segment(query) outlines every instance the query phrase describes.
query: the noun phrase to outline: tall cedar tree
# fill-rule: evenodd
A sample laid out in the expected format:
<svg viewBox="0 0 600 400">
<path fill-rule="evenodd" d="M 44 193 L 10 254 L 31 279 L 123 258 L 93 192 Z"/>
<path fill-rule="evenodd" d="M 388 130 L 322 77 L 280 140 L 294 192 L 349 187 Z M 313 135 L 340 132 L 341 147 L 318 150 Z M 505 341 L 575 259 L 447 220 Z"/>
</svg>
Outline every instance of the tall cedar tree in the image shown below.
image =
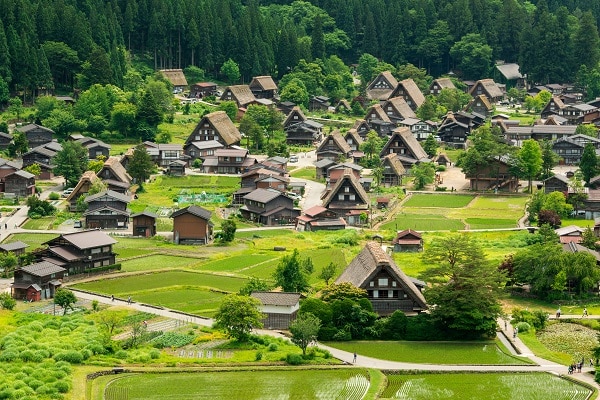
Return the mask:
<svg viewBox="0 0 600 400">
<path fill-rule="evenodd" d="M 74 187 L 78 182 L 82 174 L 86 171 L 88 163 L 88 151 L 80 143 L 72 141 L 68 141 L 63 144 L 63 149 L 57 153 L 54 159 L 55 166 L 54 169 L 54 174 L 63 176 L 65 178 L 67 186 Z"/>
<path fill-rule="evenodd" d="M 488 262 L 480 245 L 470 236 L 463 234 L 455 234 L 432 242 L 423 256 L 423 260 L 431 266 L 421 277 L 431 285 L 423 292 L 429 304 L 435 304 L 431 311 L 432 316 L 440 328 L 448 330 L 450 335 L 459 338 L 474 338 L 495 336 L 496 328 L 496 321 L 502 311 L 499 301 L 500 292 L 506 281 L 505 275 Z"/>
<path fill-rule="evenodd" d="M 146 150 L 145 146 L 142 143 L 136 146 L 133 152 L 133 154 L 128 166 L 128 172 L 135 180 L 141 188 L 143 184 L 149 177 L 151 173 L 154 166 L 150 156 Z"/>
<path fill-rule="evenodd" d="M 598 160 L 594 146 L 590 143 L 587 143 L 584 148 L 581 159 L 579 167 L 583 175 L 583 178 L 587 185 L 590 181 L 598 172 Z"/>
</svg>

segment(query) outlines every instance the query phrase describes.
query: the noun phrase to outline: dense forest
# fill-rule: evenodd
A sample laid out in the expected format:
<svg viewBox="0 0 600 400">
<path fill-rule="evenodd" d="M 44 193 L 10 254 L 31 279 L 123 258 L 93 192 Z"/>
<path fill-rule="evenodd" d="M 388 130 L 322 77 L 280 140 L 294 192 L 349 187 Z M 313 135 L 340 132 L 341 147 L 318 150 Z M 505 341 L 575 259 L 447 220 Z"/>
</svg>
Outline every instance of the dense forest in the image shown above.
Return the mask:
<svg viewBox="0 0 600 400">
<path fill-rule="evenodd" d="M 10 91 L 35 93 L 40 88 L 54 88 L 67 91 L 77 88 L 84 89 L 95 83 L 123 86 L 130 58 L 144 60 L 150 69 L 200 67 L 210 76 L 217 77 L 223 63 L 231 58 L 239 65 L 242 82 L 248 82 L 252 76 L 267 74 L 280 78 L 295 67 L 301 59 L 310 61 L 336 55 L 347 64 L 357 63 L 361 54 L 368 53 L 391 65 L 410 63 L 426 69 L 430 75 L 437 76 L 452 70 L 460 76 L 474 79 L 487 75 L 495 60 L 520 63 L 522 72 L 527 73 L 531 82 L 547 83 L 583 80 L 599 68 L 600 46 L 597 27 L 600 20 L 600 0 L 368 0 L 314 0 L 310 1 L 232 0 L 0 0 L 0 76 Z"/>
</svg>

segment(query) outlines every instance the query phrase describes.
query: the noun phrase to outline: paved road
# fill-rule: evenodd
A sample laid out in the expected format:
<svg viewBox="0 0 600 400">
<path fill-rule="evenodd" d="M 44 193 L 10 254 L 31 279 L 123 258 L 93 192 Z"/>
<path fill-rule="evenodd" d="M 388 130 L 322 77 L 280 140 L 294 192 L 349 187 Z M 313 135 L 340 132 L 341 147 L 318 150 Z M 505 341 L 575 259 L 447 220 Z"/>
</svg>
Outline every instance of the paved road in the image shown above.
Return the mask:
<svg viewBox="0 0 600 400">
<path fill-rule="evenodd" d="M 493 372 L 548 372 L 559 375 L 566 375 L 567 367 L 535 356 L 519 338 L 512 338 L 512 328 L 509 324 L 506 332 L 499 332 L 498 337 L 513 354 L 518 354 L 534 361 L 537 365 L 512 366 L 490 365 L 446 365 L 424 364 L 397 362 L 372 358 L 358 354 L 357 360 L 354 364 L 358 367 L 397 370 L 446 371 L 470 371 L 479 372 L 484 371 Z M 113 301 L 108 297 L 83 292 L 74 290 L 77 297 L 81 299 L 98 301 L 107 304 L 127 306 L 140 311 L 199 325 L 211 327 L 214 321 L 208 318 L 202 318 L 166 309 L 159 308 L 137 303 L 128 304 L 126 299 L 117 299 Z M 595 369 L 588 367 L 584 367 L 583 372 L 570 375 L 571 378 L 584 382 L 600 390 L 600 386 L 593 380 L 593 375 L 588 373 Z M 320 344 L 319 347 L 326 349 L 336 358 L 348 364 L 353 363 L 353 353 L 348 352 Z M 280 332 L 267 330 L 255 330 L 256 333 L 280 338 L 284 337 Z M 503 323 L 499 321 L 499 326 L 503 328 Z"/>
</svg>

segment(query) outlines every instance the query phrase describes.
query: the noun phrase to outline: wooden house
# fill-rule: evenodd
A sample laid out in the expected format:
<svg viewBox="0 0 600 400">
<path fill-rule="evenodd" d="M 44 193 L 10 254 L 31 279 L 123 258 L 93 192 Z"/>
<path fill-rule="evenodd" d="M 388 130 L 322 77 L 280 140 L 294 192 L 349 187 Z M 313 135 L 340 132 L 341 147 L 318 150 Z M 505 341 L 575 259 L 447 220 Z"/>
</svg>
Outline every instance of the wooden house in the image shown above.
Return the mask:
<svg viewBox="0 0 600 400">
<path fill-rule="evenodd" d="M 347 114 L 351 112 L 352 108 L 351 109 L 351 104 L 345 99 L 341 99 L 335 107 L 335 112 L 338 113 Z"/>
<path fill-rule="evenodd" d="M 255 103 L 256 99 L 253 93 L 248 85 L 233 85 L 226 88 L 220 98 L 223 101 L 233 101 L 237 104 L 238 108 L 247 108 L 251 104 Z"/>
<path fill-rule="evenodd" d="M 314 163 L 314 164 L 316 168 L 316 179 L 319 180 L 323 180 L 327 178 L 327 170 L 332 166 L 337 164 L 337 160 L 333 160 L 328 158 L 324 158 L 320 160 Z"/>
<path fill-rule="evenodd" d="M 10 252 L 17 256 L 23 255 L 25 253 L 25 249 L 30 246 L 21 241 L 13 241 L 15 242 L 4 243 L 0 244 L 0 253 L 6 254 Z"/>
<path fill-rule="evenodd" d="M 54 132 L 50 129 L 36 124 L 29 124 L 24 126 L 18 127 L 15 130 L 19 132 L 24 133 L 27 140 L 29 148 L 32 149 L 43 145 L 52 141 Z"/>
<path fill-rule="evenodd" d="M 96 194 L 87 196 L 84 201 L 88 205 L 88 209 L 84 213 L 86 229 L 126 229 L 128 225 L 130 213 L 128 209 L 128 204 L 131 200 L 130 196 L 110 190 L 107 190 Z"/>
<path fill-rule="evenodd" d="M 160 167 L 164 168 L 168 168 L 171 163 L 175 161 L 183 161 L 183 165 L 187 164 L 188 155 L 186 156 L 183 149 L 183 145 L 171 143 L 165 144 L 146 141 L 147 142 L 143 142 L 147 152 L 150 156 L 153 162 Z M 211 143 L 215 141 L 207 141 Z"/>
<path fill-rule="evenodd" d="M 116 255 L 113 251 L 113 245 L 118 242 L 107 234 L 99 230 L 87 230 L 85 231 L 62 234 L 58 237 L 43 243 L 47 248 L 41 250 L 35 254 L 40 261 L 47 261 L 67 269 L 67 272 L 71 275 L 90 271 L 98 267 L 107 266 L 115 264 Z"/>
<path fill-rule="evenodd" d="M 201 119 L 185 142 L 184 147 L 184 153 L 190 157 L 190 165 L 196 159 L 201 157 L 202 142 L 216 141 L 220 143 L 225 147 L 239 145 L 241 139 L 241 135 L 239 131 L 228 116 L 224 111 L 216 111 L 206 115 Z"/>
<path fill-rule="evenodd" d="M 452 164 L 450 158 L 444 153 L 439 153 L 434 157 L 432 161 L 438 165 L 449 166 Z"/>
<path fill-rule="evenodd" d="M 233 174 L 240 174 L 248 171 L 249 168 L 257 162 L 255 158 L 247 156 L 249 153 L 247 149 L 239 148 L 224 148 L 215 150 L 214 156 L 205 157 L 202 167 L 202 171 L 206 173 Z"/>
<path fill-rule="evenodd" d="M 348 224 L 357 226 L 362 225 L 361 214 L 369 214 L 370 204 L 369 198 L 363 187 L 350 169 L 346 169 L 343 175 L 336 183 L 326 194 L 323 200 L 323 206 L 336 213 L 338 217 L 344 218 Z"/>
<path fill-rule="evenodd" d="M 518 178 L 514 177 L 510 170 L 511 165 L 509 159 L 503 156 L 500 160 L 496 159 L 481 167 L 477 170 L 469 174 L 465 174 L 466 179 L 470 179 L 470 190 L 475 191 L 482 191 L 489 190 L 509 192 L 514 192 L 518 189 L 519 182 Z"/>
<path fill-rule="evenodd" d="M 273 99 L 277 96 L 278 92 L 278 88 L 276 84 L 271 76 L 258 76 L 253 78 L 249 85 L 249 87 L 255 98 L 260 99 Z"/>
<path fill-rule="evenodd" d="M 398 309 L 408 315 L 415 315 L 428 309 L 425 299 L 420 289 L 422 284 L 416 285 L 418 281 L 410 279 L 396 264 L 390 256 L 376 242 L 368 242 L 363 249 L 350 263 L 334 283 L 343 283 L 348 282 L 357 287 L 367 291 L 367 297 L 373 306 L 373 310 L 380 316 L 390 315 Z"/>
<path fill-rule="evenodd" d="M 363 142 L 364 142 L 356 130 L 357 129 L 351 128 L 353 129 L 348 130 L 344 136 L 344 138 L 346 142 L 352 151 L 360 151 L 360 148 Z"/>
<path fill-rule="evenodd" d="M 523 76 L 520 72 L 520 66 L 515 63 L 510 63 L 498 62 L 495 67 L 495 73 L 496 71 L 500 74 L 493 74 L 499 78 L 499 82 L 505 82 L 507 87 L 512 88 L 514 87 L 519 88 L 524 88 L 526 84 L 525 78 Z"/>
<path fill-rule="evenodd" d="M 582 124 L 586 122 L 590 122 L 598 117 L 597 113 L 598 107 L 589 104 L 583 103 L 576 104 L 569 104 L 560 110 L 559 111 L 558 115 L 566 119 L 568 125 L 578 125 Z"/>
<path fill-rule="evenodd" d="M 158 216 L 152 212 L 145 211 L 131 215 L 132 222 L 133 228 L 133 236 L 152 237 L 156 235 L 156 223 Z"/>
<path fill-rule="evenodd" d="M 272 226 L 293 224 L 300 214 L 300 210 L 294 208 L 294 200 L 278 190 L 268 189 L 256 189 L 243 197 L 244 205 L 239 209 L 243 218 L 263 225 Z"/>
<path fill-rule="evenodd" d="M 188 89 L 188 83 L 182 69 L 163 69 L 159 71 L 162 73 L 162 74 L 169 82 L 173 87 L 173 93 L 181 93 Z"/>
<path fill-rule="evenodd" d="M 558 236 L 561 244 L 570 243 L 579 243 L 583 240 L 582 236 L 585 229 L 575 225 L 569 225 L 571 226 L 562 227 L 554 230 Z"/>
<path fill-rule="evenodd" d="M 32 174 L 24 170 L 18 170 L 4 177 L 4 193 L 11 193 L 18 197 L 26 197 L 31 196 L 35 194 L 35 175 Z"/>
<path fill-rule="evenodd" d="M 97 157 L 103 157 L 106 159 L 110 156 L 110 152 L 111 146 L 97 139 L 87 137 L 83 137 L 76 140 L 76 142 L 81 144 L 88 152 L 88 157 L 91 161 L 99 158 Z"/>
<path fill-rule="evenodd" d="M 184 176 L 185 174 L 185 170 L 186 162 L 181 160 L 174 160 L 169 163 L 166 170 L 166 173 L 171 176 Z"/>
<path fill-rule="evenodd" d="M 418 232 L 411 229 L 407 229 L 402 231 L 398 231 L 393 241 L 394 248 L 394 252 L 419 252 L 423 250 L 423 239 L 421 233 Z"/>
<path fill-rule="evenodd" d="M 544 140 L 555 141 L 561 138 L 565 138 L 573 136 L 576 130 L 576 126 L 568 125 L 535 125 L 531 126 L 510 126 L 504 134 L 506 139 L 510 141 L 515 145 L 521 147 L 524 140 L 532 139 L 540 141 Z"/>
<path fill-rule="evenodd" d="M 565 197 L 568 193 L 570 184 L 569 179 L 565 176 L 560 174 L 556 174 L 548 178 L 543 181 L 544 185 L 544 190 L 547 194 L 551 193 L 555 191 L 561 192 L 565 194 Z"/>
<path fill-rule="evenodd" d="M 338 179 L 341 179 L 348 169 L 352 172 L 355 177 L 360 180 L 361 176 L 361 172 L 364 168 L 362 166 L 352 163 L 347 162 L 345 163 L 341 163 L 334 165 L 330 166 L 327 170 L 327 187 L 329 188 L 335 185 Z"/>
<path fill-rule="evenodd" d="M 290 179 L 282 176 L 273 175 L 261 177 L 255 180 L 255 189 L 272 189 L 277 190 L 283 193 L 286 192 L 288 183 Z"/>
<path fill-rule="evenodd" d="M 402 127 L 394 130 L 391 137 L 381 150 L 380 157 L 385 157 L 386 155 L 393 154 L 399 158 L 405 169 L 409 169 L 417 163 L 430 161 L 429 158 L 423 149 L 421 145 L 412 134 L 408 128 Z"/>
<path fill-rule="evenodd" d="M 382 108 L 385 113 L 391 122 L 396 123 L 396 124 L 400 121 L 410 118 L 418 118 L 413 110 L 408 104 L 403 97 L 395 97 L 390 99 L 383 103 Z"/>
<path fill-rule="evenodd" d="M 285 292 L 275 292 L 255 291 L 251 293 L 251 297 L 258 299 L 261 303 L 260 310 L 264 317 L 262 320 L 263 327 L 266 329 L 282 329 L 287 330 L 292 322 L 296 319 L 299 308 L 299 301 L 301 297 L 301 293 Z"/>
<path fill-rule="evenodd" d="M 43 146 L 39 146 L 32 149 L 28 152 L 22 155 L 23 165 L 22 163 L 22 168 L 25 168 L 29 166 L 34 164 L 38 164 L 41 169 L 41 174 L 36 178 L 40 179 L 47 180 L 54 178 L 53 169 L 54 169 L 53 158 L 56 156 L 57 152 L 46 148 Z"/>
<path fill-rule="evenodd" d="M 329 159 L 338 162 L 345 160 L 350 154 L 352 150 L 339 131 L 335 130 L 329 135 L 324 140 L 316 150 L 317 161 L 324 159 Z"/>
<path fill-rule="evenodd" d="M 214 156 L 214 152 L 218 149 L 226 148 L 220 141 L 214 140 L 209 140 L 207 141 L 195 141 L 185 145 L 184 156 L 191 160 L 190 166 L 193 166 L 193 162 L 197 159 L 203 160 L 207 157 Z"/>
<path fill-rule="evenodd" d="M 368 124 L 371 129 L 377 132 L 380 137 L 386 137 L 391 131 L 395 126 L 390 119 L 380 104 L 375 104 L 368 109 L 366 113 L 365 120 Z"/>
<path fill-rule="evenodd" d="M 0 132 L 0 150 L 6 150 L 10 144 L 11 144 L 13 139 L 13 135 L 8 133 L 2 132 Z"/>
<path fill-rule="evenodd" d="M 451 146 L 458 148 L 465 148 L 467 139 L 471 132 L 483 124 L 485 119 L 482 115 L 483 121 L 474 114 L 462 112 L 454 113 L 449 111 L 440 124 L 437 133 L 441 141 Z"/>
<path fill-rule="evenodd" d="M 585 145 L 572 139 L 569 137 L 561 137 L 552 143 L 552 149 L 559 157 L 561 164 L 568 165 L 578 165 L 581 160 Z"/>
<path fill-rule="evenodd" d="M 20 166 L 17 164 L 15 162 L 0 158 L 0 192 L 4 192 L 5 183 L 4 182 L 5 177 L 15 172 L 20 170 Z"/>
<path fill-rule="evenodd" d="M 14 273 L 14 281 L 11 287 L 11 294 L 14 299 L 30 301 L 38 301 L 53 298 L 56 290 L 62 285 L 62 280 L 64 277 L 66 269 L 46 261 L 42 261 L 16 269 Z"/>
<path fill-rule="evenodd" d="M 546 119 L 553 115 L 560 115 L 561 110 L 566 107 L 564 103 L 561 98 L 557 96 L 553 96 L 549 101 L 544 107 L 541 112 L 541 118 Z"/>
<path fill-rule="evenodd" d="M 288 101 L 282 101 L 277 104 L 277 108 L 285 115 L 287 115 L 297 106 L 294 102 Z"/>
<path fill-rule="evenodd" d="M 353 125 L 351 129 L 354 129 L 363 140 L 363 141 L 366 140 L 368 134 L 371 129 L 371 128 L 367 122 L 367 121 L 363 119 L 364 120 L 356 120 Z"/>
<path fill-rule="evenodd" d="M 337 230 L 345 229 L 346 225 L 347 225 L 344 219 L 340 217 L 334 212 L 322 206 L 317 205 L 303 211 L 303 215 L 297 216 L 296 230 L 301 231 Z"/>
<path fill-rule="evenodd" d="M 410 79 L 405 79 L 399 82 L 397 86 L 391 94 L 390 98 L 398 97 L 402 97 L 413 111 L 414 111 L 419 107 L 425 102 L 425 98 L 423 94 L 419 88 L 413 80 L 409 78 Z"/>
<path fill-rule="evenodd" d="M 366 93 L 369 100 L 387 100 L 398 85 L 398 81 L 392 74 L 390 71 L 385 71 L 378 74 L 373 81 L 370 82 L 366 89 Z"/>
<path fill-rule="evenodd" d="M 295 106 L 286 117 L 283 123 L 283 128 L 286 135 L 287 144 L 312 145 L 319 142 L 322 138 L 322 129 L 323 125 L 317 122 L 307 119 L 300 107 Z"/>
<path fill-rule="evenodd" d="M 73 190 L 67 197 L 66 200 L 69 204 L 69 211 L 73 212 L 77 211 L 77 203 L 78 199 L 82 196 L 86 196 L 92 186 L 96 181 L 100 179 L 96 175 L 94 171 L 86 171 L 81 177 L 78 183 Z"/>
<path fill-rule="evenodd" d="M 217 93 L 217 84 L 212 82 L 199 82 L 191 85 L 189 97 L 198 99 L 203 98 L 209 96 L 215 96 Z"/>
<path fill-rule="evenodd" d="M 173 219 L 173 241 L 177 244 L 207 244 L 213 241 L 213 224 L 210 220 L 212 213 L 204 208 L 194 205 L 175 211 L 170 215 Z"/>
<path fill-rule="evenodd" d="M 484 95 L 492 103 L 498 102 L 504 98 L 504 94 L 502 91 L 494 81 L 493 79 L 483 79 L 476 82 L 469 92 L 470 95 L 475 98 L 480 95 Z"/>
<path fill-rule="evenodd" d="M 440 94 L 443 89 L 456 89 L 455 85 L 454 84 L 450 78 L 440 78 L 433 80 L 429 87 L 429 93 L 432 95 L 436 96 Z"/>
<path fill-rule="evenodd" d="M 382 175 L 380 184 L 385 187 L 400 186 L 402 185 L 402 177 L 406 174 L 406 170 L 402 164 L 402 163 L 396 154 L 388 154 L 382 158 Z"/>
<path fill-rule="evenodd" d="M 312 111 L 328 111 L 331 106 L 330 100 L 329 97 L 323 96 L 313 96 L 309 101 L 309 110 Z"/>
<path fill-rule="evenodd" d="M 470 100 L 470 102 L 465 106 L 464 110 L 471 113 L 477 113 L 483 115 L 488 118 L 493 114 L 494 110 L 494 106 L 489 102 L 488 98 L 484 95 L 479 95 Z"/>
<path fill-rule="evenodd" d="M 111 155 L 104 163 L 103 168 L 96 174 L 107 186 L 109 190 L 124 194 L 128 193 L 130 187 L 132 183 L 132 179 L 120 162 L 119 158 Z"/>
</svg>

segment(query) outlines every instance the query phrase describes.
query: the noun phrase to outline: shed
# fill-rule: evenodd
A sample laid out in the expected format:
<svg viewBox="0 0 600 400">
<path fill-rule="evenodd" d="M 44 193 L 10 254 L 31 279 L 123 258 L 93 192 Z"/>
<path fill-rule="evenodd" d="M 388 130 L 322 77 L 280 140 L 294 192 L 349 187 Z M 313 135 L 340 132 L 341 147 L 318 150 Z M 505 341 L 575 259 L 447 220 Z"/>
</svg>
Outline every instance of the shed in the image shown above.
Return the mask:
<svg viewBox="0 0 600 400">
<path fill-rule="evenodd" d="M 407 229 L 402 231 L 397 232 L 397 234 L 393 241 L 394 247 L 394 252 L 418 252 L 423 250 L 423 241 L 421 233 L 415 231 L 411 229 Z"/>
<path fill-rule="evenodd" d="M 300 293 L 280 292 L 269 292 L 258 291 L 252 292 L 251 296 L 258 299 L 262 304 L 261 310 L 264 314 L 263 324 L 266 329 L 288 329 L 291 322 L 293 322 L 296 318 L 299 307 L 299 301 L 302 295 Z"/>
<path fill-rule="evenodd" d="M 133 224 L 133 236 L 151 237 L 156 235 L 156 225 L 157 215 L 148 211 L 144 211 L 139 213 L 138 213 L 131 216 Z"/>
</svg>

